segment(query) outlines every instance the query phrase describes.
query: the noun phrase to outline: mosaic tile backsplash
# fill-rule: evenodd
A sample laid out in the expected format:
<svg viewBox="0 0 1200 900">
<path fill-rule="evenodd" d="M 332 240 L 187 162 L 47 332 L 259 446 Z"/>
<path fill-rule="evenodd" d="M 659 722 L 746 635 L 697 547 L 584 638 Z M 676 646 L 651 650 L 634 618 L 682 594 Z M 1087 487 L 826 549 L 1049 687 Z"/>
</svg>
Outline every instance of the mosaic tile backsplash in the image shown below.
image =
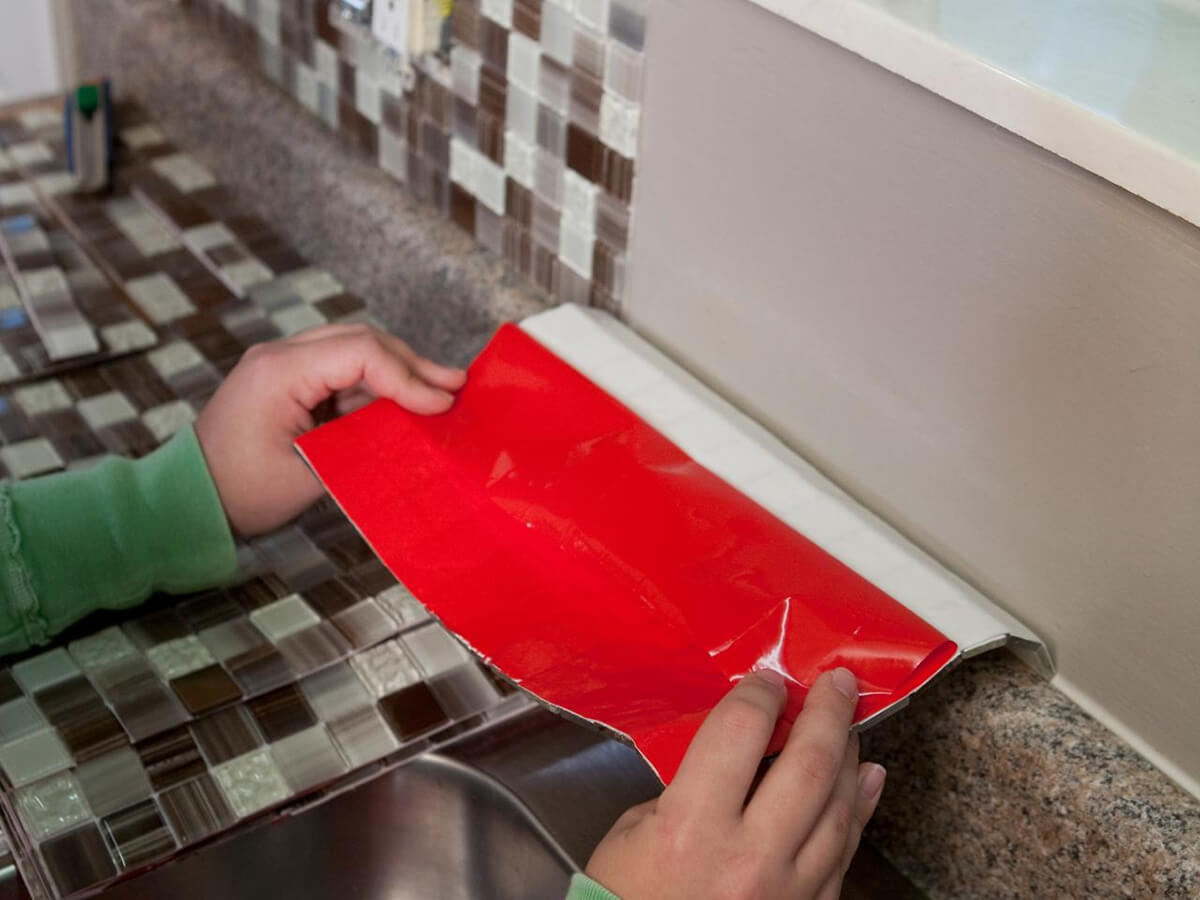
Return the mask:
<svg viewBox="0 0 1200 900">
<path fill-rule="evenodd" d="M 260 65 L 264 73 L 326 123 L 343 134 L 420 199 L 433 204 L 554 299 L 618 309 L 625 290 L 642 87 L 646 20 L 645 0 L 454 0 L 448 53 L 424 55 L 409 68 L 371 36 L 370 29 L 339 14 L 338 4 L 319 0 L 183 0 L 196 16 L 214 25 L 237 50 Z"/>
<path fill-rule="evenodd" d="M 324 500 L 281 531 L 239 546 L 241 584 L 196 596 L 153 600 L 139 611 L 84 622 L 52 647 L 0 670 L 0 814 L 12 853 L 34 898 L 83 895 L 162 862 L 244 823 L 314 802 L 532 702 L 480 666 L 384 568 L 336 506 Z M 248 346 L 324 322 L 363 320 L 365 309 L 329 272 L 310 267 L 262 221 L 244 215 L 206 169 L 168 141 L 136 108 L 123 106 L 115 187 L 106 195 L 78 195 L 53 187 L 66 183 L 61 122 L 53 106 L 0 116 L 0 228 L 10 248 L 6 271 L 49 262 L 62 268 L 81 317 L 108 349 L 37 379 L 41 337 L 0 312 L 0 343 L 19 370 L 0 392 L 0 474 L 16 479 L 86 465 L 106 452 L 142 456 L 188 424 Z M 7 308 L 23 313 L 29 296 Z"/>
</svg>

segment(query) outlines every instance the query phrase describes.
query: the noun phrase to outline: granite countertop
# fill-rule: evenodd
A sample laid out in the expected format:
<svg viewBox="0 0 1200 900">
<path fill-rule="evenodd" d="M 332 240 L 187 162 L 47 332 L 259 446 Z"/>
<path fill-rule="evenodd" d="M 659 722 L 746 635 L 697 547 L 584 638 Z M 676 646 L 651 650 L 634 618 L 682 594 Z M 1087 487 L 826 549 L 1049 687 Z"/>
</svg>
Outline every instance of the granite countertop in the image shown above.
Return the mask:
<svg viewBox="0 0 1200 900">
<path fill-rule="evenodd" d="M 968 661 L 916 698 L 911 705 L 864 736 L 864 752 L 889 767 L 888 788 L 867 837 L 932 897 L 1200 897 L 1200 805 L 1093 719 L 1008 654 L 999 652 Z M 173 5 L 141 0 L 91 0 L 75 6 L 83 73 L 112 73 L 118 94 L 136 98 L 174 141 L 186 147 L 314 263 L 326 267 L 366 301 L 379 319 L 425 353 L 462 365 L 482 346 L 498 323 L 542 309 L 544 301 L 518 277 L 453 225 L 411 199 L 375 165 L 322 126 Z"/>
</svg>

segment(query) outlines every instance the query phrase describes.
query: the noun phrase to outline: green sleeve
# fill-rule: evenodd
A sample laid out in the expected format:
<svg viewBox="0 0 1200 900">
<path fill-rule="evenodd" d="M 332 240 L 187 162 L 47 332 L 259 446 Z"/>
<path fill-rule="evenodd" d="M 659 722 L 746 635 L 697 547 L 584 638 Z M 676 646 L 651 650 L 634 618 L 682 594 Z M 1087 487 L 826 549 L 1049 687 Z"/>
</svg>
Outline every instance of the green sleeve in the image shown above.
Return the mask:
<svg viewBox="0 0 1200 900">
<path fill-rule="evenodd" d="M 188 427 L 148 456 L 136 461 L 108 457 L 88 469 L 0 485 L 0 654 L 15 653 L 42 642 L 94 610 L 125 608 L 139 603 L 153 591 L 184 592 L 223 582 L 236 571 L 236 552 L 229 526 L 194 431 Z"/>
<path fill-rule="evenodd" d="M 565 900 L 621 900 L 617 896 L 583 874 L 575 874 L 572 879 Z"/>
</svg>

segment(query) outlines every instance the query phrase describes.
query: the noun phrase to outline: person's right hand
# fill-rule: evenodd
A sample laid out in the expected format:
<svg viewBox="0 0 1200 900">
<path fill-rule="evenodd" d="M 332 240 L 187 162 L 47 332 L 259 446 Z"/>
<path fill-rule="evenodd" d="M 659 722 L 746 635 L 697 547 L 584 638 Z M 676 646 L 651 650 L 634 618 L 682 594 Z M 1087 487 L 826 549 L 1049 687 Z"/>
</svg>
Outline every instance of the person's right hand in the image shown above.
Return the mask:
<svg viewBox="0 0 1200 900">
<path fill-rule="evenodd" d="M 765 671 L 747 676 L 711 711 L 695 737 L 673 781 L 657 799 L 629 810 L 596 848 L 585 874 L 625 900 L 780 898 L 836 900 L 863 828 L 876 808 L 886 774 L 880 765 L 858 763 L 858 738 L 849 732 L 857 697 L 856 679 L 847 669 L 839 669 L 818 677 L 781 753 L 747 803 L 756 773 L 786 699 L 781 676 Z"/>
</svg>

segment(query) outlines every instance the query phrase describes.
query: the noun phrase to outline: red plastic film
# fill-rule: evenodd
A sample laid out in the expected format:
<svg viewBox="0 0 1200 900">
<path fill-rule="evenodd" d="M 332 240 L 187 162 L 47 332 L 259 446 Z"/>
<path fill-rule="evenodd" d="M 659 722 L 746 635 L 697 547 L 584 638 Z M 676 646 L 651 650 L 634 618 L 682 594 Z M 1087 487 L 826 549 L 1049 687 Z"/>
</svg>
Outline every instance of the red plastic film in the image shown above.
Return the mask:
<svg viewBox="0 0 1200 900">
<path fill-rule="evenodd" d="M 789 680 L 788 722 L 799 709 L 808 685 L 824 670 L 844 664 L 859 676 L 858 721 L 871 716 L 915 690 L 953 657 L 956 647 L 945 636 L 686 455 L 678 447 L 521 330 L 505 325 L 473 364 L 468 381 L 449 414 L 422 418 L 383 400 L 304 435 L 297 444 L 313 469 L 388 567 L 452 630 L 516 682 L 551 704 L 627 735 L 668 782 L 703 717 L 739 677 L 760 667 L 778 670 Z"/>
</svg>

